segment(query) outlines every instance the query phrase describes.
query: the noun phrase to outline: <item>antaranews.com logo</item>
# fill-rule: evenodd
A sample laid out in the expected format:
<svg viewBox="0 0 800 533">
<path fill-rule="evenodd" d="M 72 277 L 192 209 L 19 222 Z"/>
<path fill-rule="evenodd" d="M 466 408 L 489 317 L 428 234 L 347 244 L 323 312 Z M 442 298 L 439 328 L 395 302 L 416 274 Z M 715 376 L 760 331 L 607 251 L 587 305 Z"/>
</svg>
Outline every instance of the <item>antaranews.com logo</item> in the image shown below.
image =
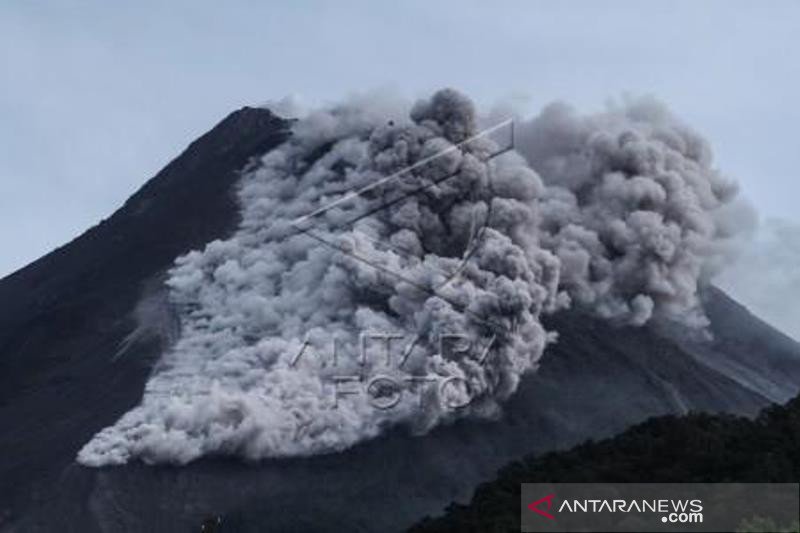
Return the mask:
<svg viewBox="0 0 800 533">
<path fill-rule="evenodd" d="M 660 513 L 662 523 L 703 523 L 703 509 L 702 500 L 697 499 L 689 500 L 645 500 L 635 499 L 631 500 L 619 499 L 610 500 L 600 499 L 576 499 L 572 500 L 563 500 L 557 510 L 558 514 L 569 513 L 597 513 L 601 512 L 618 513 Z M 549 513 L 556 494 L 550 494 L 528 505 L 528 509 L 546 518 L 555 520 L 555 516 Z M 546 510 L 542 509 L 546 505 Z"/>
<path fill-rule="evenodd" d="M 543 531 L 634 531 L 644 533 L 650 531 L 737 531 L 745 521 L 755 518 L 770 518 L 775 523 L 795 523 L 798 519 L 799 484 L 765 484 L 708 483 L 704 484 L 523 484 L 521 492 L 521 528 L 522 532 Z"/>
</svg>

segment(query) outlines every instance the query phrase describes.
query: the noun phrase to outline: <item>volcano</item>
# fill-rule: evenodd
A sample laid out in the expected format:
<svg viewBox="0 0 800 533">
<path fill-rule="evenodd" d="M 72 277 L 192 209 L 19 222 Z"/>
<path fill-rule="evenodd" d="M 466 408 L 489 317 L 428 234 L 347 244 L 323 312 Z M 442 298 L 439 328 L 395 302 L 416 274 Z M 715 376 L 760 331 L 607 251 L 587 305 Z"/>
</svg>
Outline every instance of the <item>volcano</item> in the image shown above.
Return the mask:
<svg viewBox="0 0 800 533">
<path fill-rule="evenodd" d="M 701 296 L 713 338 L 682 335 L 652 324 L 639 327 L 616 325 L 576 308 L 546 316 L 546 326 L 559 332 L 559 340 L 548 348 L 536 373 L 525 375 L 497 421 L 458 420 L 416 437 L 399 428 L 339 453 L 252 462 L 226 457 L 206 457 L 183 466 L 149 465 L 135 460 L 124 465 L 92 469 L 76 462 L 76 454 L 92 437 L 139 403 L 149 376 L 178 331 L 177 319 L 166 312 L 153 321 L 153 310 L 163 310 L 164 280 L 176 257 L 233 233 L 241 219 L 234 192 L 239 177 L 264 154 L 289 139 L 291 122 L 260 108 L 244 108 L 231 114 L 152 178 L 113 215 L 68 244 L 0 281 L 0 422 L 5 429 L 0 436 L 0 531 L 199 531 L 204 520 L 219 518 L 222 531 L 402 531 L 426 515 L 438 514 L 447 503 L 467 499 L 477 485 L 510 460 L 529 453 L 566 448 L 590 438 L 607 437 L 651 416 L 692 411 L 727 412 L 752 416 L 767 404 L 785 402 L 800 389 L 800 345 L 760 320 L 713 285 L 702 288 Z M 144 312 L 155 327 L 142 328 L 139 318 Z"/>
</svg>

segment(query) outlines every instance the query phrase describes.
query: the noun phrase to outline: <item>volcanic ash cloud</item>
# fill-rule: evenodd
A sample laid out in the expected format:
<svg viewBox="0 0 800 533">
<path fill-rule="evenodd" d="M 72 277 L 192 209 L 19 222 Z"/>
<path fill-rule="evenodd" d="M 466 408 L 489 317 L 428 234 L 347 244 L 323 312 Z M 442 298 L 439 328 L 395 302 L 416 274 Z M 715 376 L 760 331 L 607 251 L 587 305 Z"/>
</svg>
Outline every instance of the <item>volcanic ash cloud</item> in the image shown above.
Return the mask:
<svg viewBox="0 0 800 533">
<path fill-rule="evenodd" d="M 708 324 L 697 297 L 698 283 L 710 275 L 712 267 L 730 253 L 738 227 L 724 222 L 732 215 L 721 209 L 735 197 L 738 188 L 711 167 L 711 152 L 707 142 L 673 117 L 661 104 L 643 99 L 599 115 L 582 117 L 563 104 L 550 105 L 535 119 L 521 126 L 519 149 L 549 187 L 542 206 L 543 220 L 542 244 L 560 258 L 562 285 L 574 300 L 607 318 L 642 325 L 654 315 L 667 316 L 699 328 Z"/>
<path fill-rule="evenodd" d="M 149 462 L 185 463 L 205 455 L 224 454 L 254 459 L 336 452 L 400 424 L 420 433 L 457 417 L 494 417 L 525 373 L 533 370 L 554 335 L 543 330 L 540 316 L 574 304 L 613 320 L 639 326 L 656 316 L 704 327 L 696 290 L 707 270 L 725 253 L 732 236 L 717 214 L 736 192 L 713 168 L 707 143 L 653 102 L 639 102 L 586 118 L 561 105 L 550 106 L 534 119 L 518 123 L 516 151 L 502 153 L 502 142 L 479 133 L 480 117 L 469 99 L 450 89 L 412 106 L 377 101 L 360 101 L 312 112 L 294 124 L 291 140 L 263 156 L 259 167 L 243 176 L 238 191 L 242 220 L 234 236 L 178 258 L 168 280 L 171 299 L 181 319 L 181 336 L 153 371 L 140 405 L 99 433 L 79 452 L 79 462 L 93 466 L 121 464 L 136 458 Z M 456 338 L 460 347 L 445 350 L 444 338 Z"/>
</svg>

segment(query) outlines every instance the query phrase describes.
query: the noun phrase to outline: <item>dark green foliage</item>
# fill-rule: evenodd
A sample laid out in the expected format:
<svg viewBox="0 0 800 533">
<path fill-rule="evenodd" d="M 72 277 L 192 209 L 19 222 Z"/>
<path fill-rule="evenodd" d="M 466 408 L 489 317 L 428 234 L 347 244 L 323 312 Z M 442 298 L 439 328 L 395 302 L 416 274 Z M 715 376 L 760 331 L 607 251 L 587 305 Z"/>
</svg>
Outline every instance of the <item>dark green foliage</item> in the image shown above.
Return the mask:
<svg viewBox="0 0 800 533">
<path fill-rule="evenodd" d="M 800 478 L 800 396 L 783 406 L 774 406 L 766 409 L 754 420 L 728 415 L 691 414 L 683 417 L 670 416 L 654 418 L 631 428 L 616 437 L 599 442 L 587 442 L 568 451 L 528 457 L 503 467 L 495 481 L 485 483 L 478 487 L 471 502 L 467 505 L 451 504 L 442 517 L 426 519 L 410 530 L 415 533 L 430 532 L 516 532 L 520 531 L 519 520 L 520 484 L 527 482 L 797 482 Z M 742 525 L 746 531 L 760 531 L 763 524 L 755 522 Z"/>
</svg>

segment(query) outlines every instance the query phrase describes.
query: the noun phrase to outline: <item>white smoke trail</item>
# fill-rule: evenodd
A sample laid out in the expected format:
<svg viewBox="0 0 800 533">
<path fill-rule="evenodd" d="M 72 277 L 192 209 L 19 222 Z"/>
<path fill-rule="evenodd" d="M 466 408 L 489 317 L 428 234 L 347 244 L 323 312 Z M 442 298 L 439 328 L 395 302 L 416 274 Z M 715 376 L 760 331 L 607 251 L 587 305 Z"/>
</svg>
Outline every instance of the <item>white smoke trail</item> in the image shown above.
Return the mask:
<svg viewBox="0 0 800 533">
<path fill-rule="evenodd" d="M 94 437 L 79 453 L 79 462 L 94 466 L 124 463 L 136 457 L 148 462 L 184 463 L 211 453 L 237 455 L 253 459 L 329 452 L 343 449 L 401 423 L 418 432 L 460 416 L 492 416 L 541 356 L 551 336 L 541 327 L 540 316 L 572 301 L 610 318 L 641 324 L 655 314 L 702 325 L 696 292 L 703 270 L 724 252 L 727 235 L 715 215 L 735 191 L 711 168 L 708 148 L 697 136 L 652 103 L 629 105 L 595 117 L 582 117 L 555 105 L 521 127 L 519 151 L 488 160 L 498 147 L 486 138 L 473 139 L 478 121 L 471 101 L 453 90 L 442 90 L 401 116 L 396 104 L 362 101 L 312 113 L 295 124 L 291 140 L 264 156 L 261 167 L 243 177 L 239 192 L 243 220 L 234 236 L 177 259 L 168 283 L 182 320 L 182 336 L 153 372 L 140 405 Z M 404 347 L 400 363 L 363 357 L 364 332 L 399 334 Z M 441 338 L 456 334 L 473 346 L 489 346 L 485 358 L 470 350 L 444 351 Z M 369 391 L 338 393 L 340 376 L 357 376 L 363 381 L 380 376 Z M 400 384 L 397 400 L 388 410 L 374 407 L 388 384 Z M 476 218 L 484 221 L 477 248 L 470 249 Z M 297 219 L 309 226 L 298 232 Z"/>
</svg>

